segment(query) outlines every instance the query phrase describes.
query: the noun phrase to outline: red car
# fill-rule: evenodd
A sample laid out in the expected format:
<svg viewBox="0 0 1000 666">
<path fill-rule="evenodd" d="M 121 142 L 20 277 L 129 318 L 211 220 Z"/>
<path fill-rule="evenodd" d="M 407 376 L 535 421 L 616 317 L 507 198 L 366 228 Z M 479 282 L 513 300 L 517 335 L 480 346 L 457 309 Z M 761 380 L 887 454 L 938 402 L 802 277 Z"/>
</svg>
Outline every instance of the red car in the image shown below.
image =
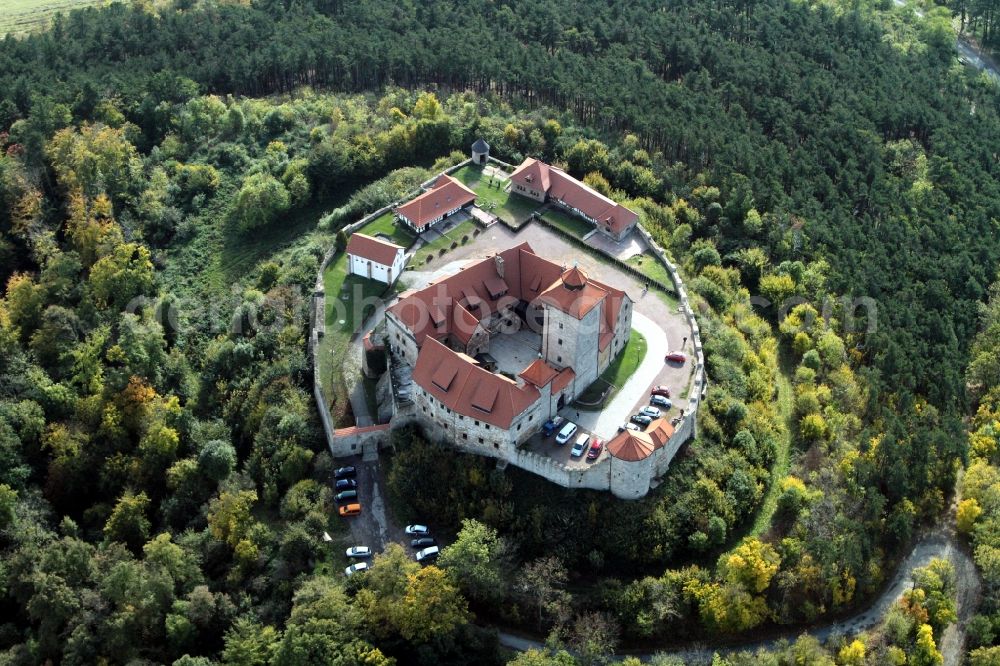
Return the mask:
<svg viewBox="0 0 1000 666">
<path fill-rule="evenodd" d="M 659 386 L 654 386 L 651 390 L 651 395 L 659 395 L 668 398 L 672 397 L 670 391 L 668 387 L 661 385 L 657 385 Z"/>
<path fill-rule="evenodd" d="M 665 360 L 666 362 L 683 363 L 686 361 L 686 357 L 683 353 L 679 352 L 671 352 L 666 355 Z"/>
<path fill-rule="evenodd" d="M 594 438 L 588 451 L 587 456 L 587 460 L 596 460 L 600 455 L 603 449 L 603 443 L 599 438 Z"/>
</svg>

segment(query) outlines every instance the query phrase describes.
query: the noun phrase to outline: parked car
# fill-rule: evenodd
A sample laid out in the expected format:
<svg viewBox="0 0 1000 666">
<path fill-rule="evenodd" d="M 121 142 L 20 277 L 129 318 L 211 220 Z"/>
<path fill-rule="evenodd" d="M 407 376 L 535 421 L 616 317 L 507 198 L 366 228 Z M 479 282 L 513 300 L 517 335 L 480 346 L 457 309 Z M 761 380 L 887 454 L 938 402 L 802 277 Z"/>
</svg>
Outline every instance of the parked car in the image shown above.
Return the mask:
<svg viewBox="0 0 1000 666">
<path fill-rule="evenodd" d="M 678 363 L 682 364 L 686 361 L 686 357 L 683 353 L 679 352 L 669 352 L 665 358 L 665 362 Z"/>
<path fill-rule="evenodd" d="M 355 479 L 347 478 L 349 479 L 340 479 L 336 481 L 335 486 L 335 490 L 339 491 L 357 489 L 357 483 Z"/>
<path fill-rule="evenodd" d="M 353 466 L 347 466 L 336 469 L 334 472 L 334 477 L 337 479 L 342 479 L 356 476 L 356 468 Z"/>
<path fill-rule="evenodd" d="M 355 516 L 361 514 L 361 505 L 357 503 L 352 503 L 342 506 L 340 506 L 338 510 L 340 516 L 344 517 Z"/>
<path fill-rule="evenodd" d="M 366 546 L 354 546 L 346 550 L 346 556 L 350 558 L 367 558 L 371 556 L 371 549 Z"/>
<path fill-rule="evenodd" d="M 406 526 L 405 531 L 406 535 L 416 535 L 425 536 L 430 534 L 429 526 L 418 524 L 413 524 Z"/>
<path fill-rule="evenodd" d="M 668 387 L 661 385 L 656 385 L 651 390 L 651 395 L 659 395 L 668 398 L 672 397 L 670 391 Z"/>
<path fill-rule="evenodd" d="M 416 561 L 419 562 L 431 561 L 436 559 L 440 552 L 438 546 L 432 546 L 416 552 Z"/>
<path fill-rule="evenodd" d="M 356 500 L 358 498 L 358 494 L 356 490 L 348 490 L 339 493 L 335 495 L 335 502 L 340 503 Z"/>
<path fill-rule="evenodd" d="M 626 429 L 634 431 L 640 431 L 642 430 L 638 424 L 634 423 L 629 423 L 625 424 L 624 429 Z"/>
<path fill-rule="evenodd" d="M 355 573 L 361 571 L 365 571 L 369 568 L 369 564 L 366 562 L 359 562 L 348 566 L 345 570 L 345 575 L 349 577 Z"/>
<path fill-rule="evenodd" d="M 587 456 L 587 460 L 596 460 L 600 455 L 602 453 L 604 444 L 600 439 L 595 437 L 592 441 Z"/>
<path fill-rule="evenodd" d="M 565 444 L 567 442 L 575 435 L 578 429 L 577 425 L 572 422 L 567 422 L 556 436 L 555 442 L 559 445 Z"/>
<path fill-rule="evenodd" d="M 643 426 L 649 425 L 653 419 L 651 417 L 645 414 L 640 414 L 632 415 L 631 420 L 633 424 L 637 424 Z"/>
<path fill-rule="evenodd" d="M 556 416 L 543 424 L 542 431 L 544 437 L 548 437 L 557 431 L 558 431 L 565 421 L 564 417 Z"/>
<path fill-rule="evenodd" d="M 584 433 L 579 435 L 574 444 L 571 451 L 571 457 L 579 457 L 583 455 L 586 450 L 590 440 L 590 436 Z"/>
<path fill-rule="evenodd" d="M 649 406 L 641 408 L 640 413 L 653 418 L 659 418 L 661 415 L 661 410 L 655 407 Z"/>
<path fill-rule="evenodd" d="M 652 395 L 650 399 L 650 404 L 654 405 L 668 409 L 672 407 L 672 401 L 667 398 L 660 395 Z"/>
<path fill-rule="evenodd" d="M 422 549 L 431 546 L 436 546 L 437 544 L 436 540 L 431 537 L 423 537 L 411 540 L 411 547 L 418 549 Z"/>
</svg>

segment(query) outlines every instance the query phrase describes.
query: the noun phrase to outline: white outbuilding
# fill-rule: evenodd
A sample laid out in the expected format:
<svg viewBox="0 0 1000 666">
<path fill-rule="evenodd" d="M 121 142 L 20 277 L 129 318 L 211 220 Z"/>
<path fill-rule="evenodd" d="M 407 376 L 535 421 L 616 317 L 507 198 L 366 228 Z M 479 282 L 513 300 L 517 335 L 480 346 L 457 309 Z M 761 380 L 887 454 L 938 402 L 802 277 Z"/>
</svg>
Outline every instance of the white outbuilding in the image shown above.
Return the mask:
<svg viewBox="0 0 1000 666">
<path fill-rule="evenodd" d="M 346 250 L 348 257 L 349 274 L 361 276 L 391 285 L 403 271 L 405 248 L 390 242 L 361 233 L 353 233 L 350 238 Z"/>
</svg>

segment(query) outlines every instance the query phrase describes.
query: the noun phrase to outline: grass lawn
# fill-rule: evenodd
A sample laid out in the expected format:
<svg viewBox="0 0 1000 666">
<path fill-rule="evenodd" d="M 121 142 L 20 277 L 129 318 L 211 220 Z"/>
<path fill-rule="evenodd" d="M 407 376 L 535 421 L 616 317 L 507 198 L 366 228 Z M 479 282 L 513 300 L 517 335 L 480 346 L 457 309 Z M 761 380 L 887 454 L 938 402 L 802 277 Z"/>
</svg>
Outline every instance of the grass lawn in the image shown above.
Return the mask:
<svg viewBox="0 0 1000 666">
<path fill-rule="evenodd" d="M 71 10 L 106 4 L 101 0 L 1 0 L 0 5 L 0 38 L 10 32 L 17 35 L 40 30 L 47 28 L 55 14 L 61 12 L 67 15 Z"/>
<path fill-rule="evenodd" d="M 622 386 L 637 369 L 642 362 L 646 354 L 648 345 L 646 340 L 642 334 L 633 329 L 628 342 L 625 347 L 595 382 L 581 393 L 579 400 L 591 403 L 599 399 L 601 393 L 609 384 L 613 387 L 605 400 L 604 404 L 613 397 L 618 388 Z"/>
<path fill-rule="evenodd" d="M 471 242 L 474 233 L 478 228 L 472 220 L 466 220 L 450 230 L 440 237 L 422 247 L 415 253 L 412 265 L 418 270 L 428 263 L 428 257 L 435 259 L 439 257 L 441 250 L 450 250 L 453 242 L 462 245 L 462 238 L 466 235 Z"/>
<path fill-rule="evenodd" d="M 541 216 L 544 220 L 563 231 L 578 238 L 582 238 L 589 233 L 594 230 L 594 225 L 579 218 L 572 216 L 554 208 L 550 208 Z"/>
<path fill-rule="evenodd" d="M 320 340 L 317 350 L 317 368 L 326 397 L 332 403 L 331 412 L 335 422 L 340 422 L 349 402 L 347 390 L 340 372 L 354 331 L 361 324 L 363 301 L 376 299 L 386 290 L 386 285 L 376 281 L 347 274 L 347 255 L 343 253 L 328 265 L 323 277 L 326 297 L 326 333 Z"/>
<path fill-rule="evenodd" d="M 626 262 L 647 276 L 652 280 L 655 280 L 671 288 L 673 283 L 665 266 L 653 256 L 646 254 L 641 254 L 632 257 Z"/>
<path fill-rule="evenodd" d="M 372 236 L 382 235 L 390 238 L 391 241 L 405 248 L 409 248 L 414 243 L 416 239 L 415 235 L 403 226 L 395 224 L 393 212 L 389 211 L 360 228 L 359 232 Z"/>
<path fill-rule="evenodd" d="M 490 178 L 482 178 L 483 171 L 480 166 L 468 165 L 451 174 L 477 193 L 477 202 L 479 207 L 489 211 L 508 222 L 515 225 L 519 225 L 528 219 L 532 213 L 540 207 L 540 203 L 519 195 L 514 195 L 504 189 L 508 180 L 490 182 Z"/>
</svg>

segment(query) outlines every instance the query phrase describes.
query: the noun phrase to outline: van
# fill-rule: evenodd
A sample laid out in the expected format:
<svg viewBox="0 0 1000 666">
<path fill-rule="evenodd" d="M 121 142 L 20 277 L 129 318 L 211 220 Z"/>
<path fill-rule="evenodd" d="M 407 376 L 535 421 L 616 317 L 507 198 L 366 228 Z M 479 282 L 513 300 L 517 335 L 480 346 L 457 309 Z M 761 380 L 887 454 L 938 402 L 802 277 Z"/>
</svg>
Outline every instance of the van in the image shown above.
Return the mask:
<svg viewBox="0 0 1000 666">
<path fill-rule="evenodd" d="M 348 490 L 339 493 L 335 495 L 335 501 L 339 503 L 351 500 L 356 500 L 358 496 L 357 490 Z"/>
<path fill-rule="evenodd" d="M 587 449 L 590 441 L 590 436 L 585 433 L 579 435 L 571 451 L 571 456 L 576 457 L 582 456 Z"/>
<path fill-rule="evenodd" d="M 576 424 L 572 422 L 567 422 L 559 432 L 556 437 L 556 443 L 560 445 L 564 444 L 570 440 L 574 436 L 578 429 Z"/>
<path fill-rule="evenodd" d="M 339 515 L 343 517 L 354 516 L 361 514 L 361 505 L 356 503 L 352 503 L 339 507 Z"/>
</svg>

